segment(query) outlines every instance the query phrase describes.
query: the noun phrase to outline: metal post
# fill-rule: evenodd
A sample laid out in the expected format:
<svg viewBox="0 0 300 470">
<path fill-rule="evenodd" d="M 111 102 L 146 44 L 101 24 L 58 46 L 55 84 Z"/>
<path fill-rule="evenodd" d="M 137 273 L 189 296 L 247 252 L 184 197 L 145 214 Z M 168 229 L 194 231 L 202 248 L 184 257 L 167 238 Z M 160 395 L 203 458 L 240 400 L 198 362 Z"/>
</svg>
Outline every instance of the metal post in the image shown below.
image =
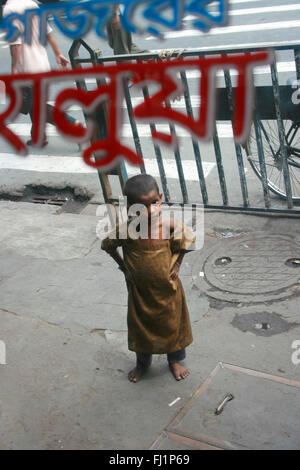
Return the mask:
<svg viewBox="0 0 300 470">
<path fill-rule="evenodd" d="M 99 57 L 102 53 L 98 50 L 93 50 L 86 42 L 81 39 L 78 39 L 73 41 L 72 45 L 69 51 L 69 56 L 72 68 L 80 68 L 83 61 L 79 59 L 79 49 L 82 45 L 88 52 L 91 58 L 84 60 L 85 64 L 87 61 L 96 66 L 99 62 Z M 95 112 L 94 119 L 96 123 L 94 135 L 92 141 L 105 138 L 107 131 L 107 103 L 103 103 Z M 110 202 L 112 199 L 112 192 L 108 174 L 97 170 L 99 179 L 105 202 Z M 115 168 L 110 174 L 118 174 L 122 190 L 123 192 L 124 185 L 128 177 L 125 165 L 123 162 Z M 81 80 L 76 83 L 77 88 L 87 91 L 87 87 L 84 80 Z M 97 80 L 97 85 L 105 84 L 105 79 Z M 85 118 L 89 117 L 84 113 Z"/>
<path fill-rule="evenodd" d="M 123 86 L 125 99 L 128 113 L 128 116 L 132 131 L 133 135 L 134 142 L 137 154 L 140 155 L 143 161 L 142 165 L 140 166 L 141 170 L 141 173 L 146 173 L 144 162 L 143 154 L 140 140 L 137 127 L 136 120 L 134 119 L 133 110 L 130 93 L 129 90 L 128 86 L 129 80 L 124 78 L 123 82 Z"/>
<path fill-rule="evenodd" d="M 297 80 L 300 80 L 300 48 L 294 48 L 294 55 L 296 67 L 296 72 Z"/>
<path fill-rule="evenodd" d="M 164 167 L 163 160 L 160 148 L 157 144 L 153 142 L 154 148 L 155 153 L 159 171 L 161 181 L 164 195 L 166 203 L 170 201 L 170 197 L 167 180 Z M 148 98 L 149 96 L 149 92 L 148 87 L 143 87 L 142 91 L 143 93 L 144 99 Z M 151 134 L 156 131 L 156 127 L 155 124 L 151 123 L 149 124 L 150 128 Z"/>
<path fill-rule="evenodd" d="M 285 143 L 285 136 L 283 123 L 281 113 L 279 88 L 277 67 L 276 62 L 271 65 L 271 73 L 273 88 L 275 108 L 278 127 L 279 138 L 280 142 L 280 148 L 282 159 L 282 164 L 285 186 L 287 198 L 287 205 L 289 209 L 293 209 L 292 191 L 290 178 L 289 169 L 287 161 L 287 153 Z"/>
<path fill-rule="evenodd" d="M 265 162 L 263 146 L 260 126 L 258 121 L 255 117 L 254 123 L 258 152 L 261 175 L 263 191 L 264 195 L 265 207 L 268 208 L 270 207 L 270 201 L 268 184 L 267 177 L 267 172 Z"/>
<path fill-rule="evenodd" d="M 245 207 L 249 207 L 249 202 L 248 191 L 245 173 L 244 165 L 241 148 L 239 144 L 234 143 L 239 173 L 240 182 L 243 198 L 243 202 Z M 232 116 L 233 118 L 233 96 L 232 83 L 230 73 L 228 70 L 224 70 L 224 75 L 227 92 L 229 107 Z"/>
<path fill-rule="evenodd" d="M 204 204 L 208 204 L 208 196 L 204 173 L 202 164 L 202 160 L 199 145 L 197 141 L 192 137 L 192 142 L 198 174 L 200 186 L 203 202 Z M 187 78 L 185 72 L 180 72 L 181 79 L 183 84 L 185 102 L 187 113 L 189 117 L 194 118 L 190 95 Z"/>
<path fill-rule="evenodd" d="M 217 165 L 219 179 L 221 192 L 224 206 L 228 206 L 228 196 L 226 183 L 223 164 L 222 159 L 219 140 L 218 136 L 217 129 L 215 131 L 215 135 L 213 139 L 213 142 L 215 153 Z"/>
</svg>

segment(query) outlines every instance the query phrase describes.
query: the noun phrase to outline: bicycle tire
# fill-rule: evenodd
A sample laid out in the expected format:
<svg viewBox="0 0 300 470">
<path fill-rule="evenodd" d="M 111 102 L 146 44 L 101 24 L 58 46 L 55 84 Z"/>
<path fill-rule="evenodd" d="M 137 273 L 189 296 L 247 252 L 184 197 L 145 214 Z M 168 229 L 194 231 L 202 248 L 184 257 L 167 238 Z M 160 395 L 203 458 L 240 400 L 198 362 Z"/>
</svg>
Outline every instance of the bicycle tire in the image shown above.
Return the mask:
<svg viewBox="0 0 300 470">
<path fill-rule="evenodd" d="M 283 170 L 277 165 L 274 157 L 280 150 L 280 144 L 277 124 L 277 120 L 265 120 L 258 121 L 260 127 L 266 167 L 267 173 L 267 183 L 269 190 L 283 199 L 287 199 L 284 181 Z M 296 202 L 300 202 L 300 129 L 297 128 L 294 139 L 289 143 L 293 145 L 286 145 L 288 156 L 288 162 L 292 191 L 292 200 Z M 250 164 L 256 175 L 262 180 L 262 176 L 259 161 L 255 130 L 253 123 L 252 125 L 246 147 L 247 156 Z M 287 140 L 288 132 L 293 123 L 289 120 L 283 120 L 286 142 Z M 291 154 L 290 150 L 292 146 L 295 151 L 299 152 L 299 156 Z"/>
</svg>

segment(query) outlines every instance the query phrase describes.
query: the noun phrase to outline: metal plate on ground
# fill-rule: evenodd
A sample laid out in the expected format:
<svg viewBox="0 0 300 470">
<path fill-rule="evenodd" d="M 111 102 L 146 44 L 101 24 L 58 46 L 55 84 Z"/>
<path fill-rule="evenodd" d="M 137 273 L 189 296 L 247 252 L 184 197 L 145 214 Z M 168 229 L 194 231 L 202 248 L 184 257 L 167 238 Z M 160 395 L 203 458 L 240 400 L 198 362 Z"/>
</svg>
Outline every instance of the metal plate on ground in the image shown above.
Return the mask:
<svg viewBox="0 0 300 470">
<path fill-rule="evenodd" d="M 150 449 L 181 449 L 199 449 L 206 450 L 229 449 L 236 450 L 251 449 L 255 450 L 296 449 L 300 449 L 300 409 L 299 405 L 300 395 L 300 382 L 229 364 L 219 363 L 206 380 L 153 444 Z M 232 394 L 233 398 L 225 404 L 221 413 L 216 415 L 216 410 L 227 394 Z"/>
<path fill-rule="evenodd" d="M 242 235 L 238 240 L 230 239 L 224 240 L 208 251 L 204 249 L 193 265 L 193 278 L 196 285 L 209 296 L 221 300 L 236 302 L 257 302 L 281 299 L 299 293 L 300 279 L 300 263 L 292 262 L 300 254 L 300 246 L 292 237 L 285 235 L 268 235 L 264 232 L 258 232 L 250 235 Z"/>
</svg>

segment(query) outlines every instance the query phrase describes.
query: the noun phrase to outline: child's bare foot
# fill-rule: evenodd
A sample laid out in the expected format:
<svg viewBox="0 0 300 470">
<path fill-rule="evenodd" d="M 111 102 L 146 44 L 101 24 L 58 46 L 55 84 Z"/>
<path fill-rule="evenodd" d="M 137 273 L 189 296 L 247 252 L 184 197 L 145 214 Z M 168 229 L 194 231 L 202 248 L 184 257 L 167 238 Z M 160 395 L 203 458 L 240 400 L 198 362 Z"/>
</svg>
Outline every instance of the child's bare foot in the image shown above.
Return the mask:
<svg viewBox="0 0 300 470">
<path fill-rule="evenodd" d="M 146 372 L 147 368 L 140 368 L 136 367 L 128 373 L 128 377 L 129 381 L 133 382 L 135 383 L 139 381 L 142 375 Z"/>
<path fill-rule="evenodd" d="M 180 363 L 175 362 L 171 364 L 169 364 L 169 366 L 176 380 L 182 380 L 186 378 L 190 373 L 191 372 L 180 364 Z"/>
</svg>

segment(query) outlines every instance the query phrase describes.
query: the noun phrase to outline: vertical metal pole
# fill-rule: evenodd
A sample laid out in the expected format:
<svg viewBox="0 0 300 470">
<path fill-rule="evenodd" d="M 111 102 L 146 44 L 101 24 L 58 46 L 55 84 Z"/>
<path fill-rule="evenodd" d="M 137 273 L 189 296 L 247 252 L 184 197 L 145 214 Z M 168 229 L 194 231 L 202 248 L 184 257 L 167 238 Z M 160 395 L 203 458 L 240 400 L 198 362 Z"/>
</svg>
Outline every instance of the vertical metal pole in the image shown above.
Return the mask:
<svg viewBox="0 0 300 470">
<path fill-rule="evenodd" d="M 271 73 L 273 88 L 275 108 L 278 127 L 279 138 L 280 142 L 280 148 L 282 159 L 282 166 L 284 179 L 287 198 L 287 205 L 289 209 L 293 208 L 292 193 L 291 183 L 290 178 L 289 169 L 287 159 L 287 152 L 285 142 L 285 136 L 283 123 L 281 114 L 280 103 L 280 95 L 279 88 L 277 67 L 276 63 L 271 65 Z"/>
<path fill-rule="evenodd" d="M 167 180 L 163 163 L 163 160 L 160 148 L 156 143 L 153 143 L 157 162 L 161 181 L 164 195 L 166 203 L 170 201 L 170 196 L 168 187 Z M 143 90 L 142 88 L 144 99 L 149 98 L 149 94 L 148 87 L 143 87 Z M 156 131 L 156 127 L 155 124 L 151 123 L 148 125 L 150 126 L 151 134 Z"/>
<path fill-rule="evenodd" d="M 234 142 L 237 161 L 240 181 L 243 199 L 244 206 L 248 208 L 249 204 L 248 191 L 246 179 L 243 159 L 242 155 L 241 146 L 235 142 Z M 230 73 L 228 70 L 224 70 L 224 75 L 227 92 L 227 94 L 231 116 L 233 116 L 233 96 L 232 83 Z"/>
<path fill-rule="evenodd" d="M 268 208 L 270 207 L 269 188 L 268 189 L 267 172 L 265 162 L 264 154 L 263 145 L 260 126 L 258 121 L 255 117 L 254 123 L 258 152 L 261 175 L 263 191 L 264 195 L 265 207 Z"/>
<path fill-rule="evenodd" d="M 72 68 L 82 68 L 79 60 L 79 48 L 82 46 L 87 50 L 90 56 L 91 64 L 96 65 L 98 60 L 97 52 L 93 51 L 82 39 L 78 39 L 73 41 L 72 45 L 69 51 L 69 56 Z M 100 110 L 96 111 L 95 115 L 101 113 L 101 119 L 97 119 L 97 126 L 95 126 L 95 134 L 92 139 L 103 138 L 106 133 L 105 110 L 105 104 L 103 104 Z M 97 170 L 99 180 L 103 194 L 105 202 L 108 202 L 112 196 L 112 193 L 108 175 Z M 76 82 L 77 88 L 82 90 L 87 91 L 85 80 L 80 80 Z M 86 112 L 84 114 L 85 120 L 87 117 Z"/>
<path fill-rule="evenodd" d="M 226 183 L 223 164 L 222 159 L 219 140 L 218 136 L 217 129 L 215 131 L 215 135 L 213 139 L 213 142 L 215 153 L 217 165 L 219 179 L 221 192 L 223 201 L 223 205 L 226 206 L 228 205 L 228 196 Z"/>
<path fill-rule="evenodd" d="M 300 80 L 300 48 L 295 48 L 294 51 L 294 55 L 296 67 L 296 72 L 297 80 Z"/>
<path fill-rule="evenodd" d="M 202 164 L 202 160 L 199 145 L 197 141 L 192 137 L 192 142 L 198 174 L 200 186 L 203 202 L 203 204 L 208 204 L 208 195 L 207 190 L 204 173 Z M 189 88 L 187 78 L 185 72 L 180 72 L 181 79 L 183 84 L 185 104 L 186 106 L 187 115 L 193 119 L 194 118 L 192 105 L 191 102 Z"/>
<path fill-rule="evenodd" d="M 118 174 L 122 190 L 128 177 L 124 162 L 122 162 L 110 173 L 101 172 L 98 168 L 97 171 L 105 202 L 109 202 L 112 198 L 112 194 L 111 187 L 108 175 L 111 174 Z M 90 62 L 94 65 L 101 63 L 100 57 L 101 53 L 99 50 L 94 50 L 88 46 L 86 42 L 81 39 L 78 39 L 73 42 L 69 51 L 69 55 L 72 68 L 82 68 L 78 52 L 81 46 L 87 50 L 90 56 Z M 95 127 L 95 133 L 92 139 L 93 142 L 96 139 L 105 139 L 107 132 L 107 103 L 104 102 L 95 112 L 93 118 L 97 124 Z M 76 82 L 77 88 L 87 91 L 87 87 L 84 79 Z M 96 80 L 98 87 L 106 83 L 105 79 Z M 84 113 L 85 118 L 89 117 Z"/>
<path fill-rule="evenodd" d="M 182 164 L 181 156 L 178 144 L 176 144 L 176 146 L 174 150 L 174 154 L 178 173 L 181 190 L 184 204 L 188 203 L 188 195 L 184 174 Z M 176 132 L 175 127 L 173 123 L 169 123 L 169 127 L 171 135 L 175 135 L 176 137 Z M 169 100 L 166 100 L 166 105 L 170 107 L 171 107 Z"/>
<path fill-rule="evenodd" d="M 124 95 L 126 103 L 128 114 L 129 120 L 131 127 L 133 135 L 134 142 L 137 154 L 140 155 L 143 160 L 143 163 L 140 168 L 141 168 L 141 173 L 146 173 L 144 162 L 143 154 L 137 126 L 136 121 L 133 115 L 133 108 L 131 100 L 130 92 L 129 91 L 128 84 L 129 80 L 124 78 L 123 83 Z"/>
</svg>

